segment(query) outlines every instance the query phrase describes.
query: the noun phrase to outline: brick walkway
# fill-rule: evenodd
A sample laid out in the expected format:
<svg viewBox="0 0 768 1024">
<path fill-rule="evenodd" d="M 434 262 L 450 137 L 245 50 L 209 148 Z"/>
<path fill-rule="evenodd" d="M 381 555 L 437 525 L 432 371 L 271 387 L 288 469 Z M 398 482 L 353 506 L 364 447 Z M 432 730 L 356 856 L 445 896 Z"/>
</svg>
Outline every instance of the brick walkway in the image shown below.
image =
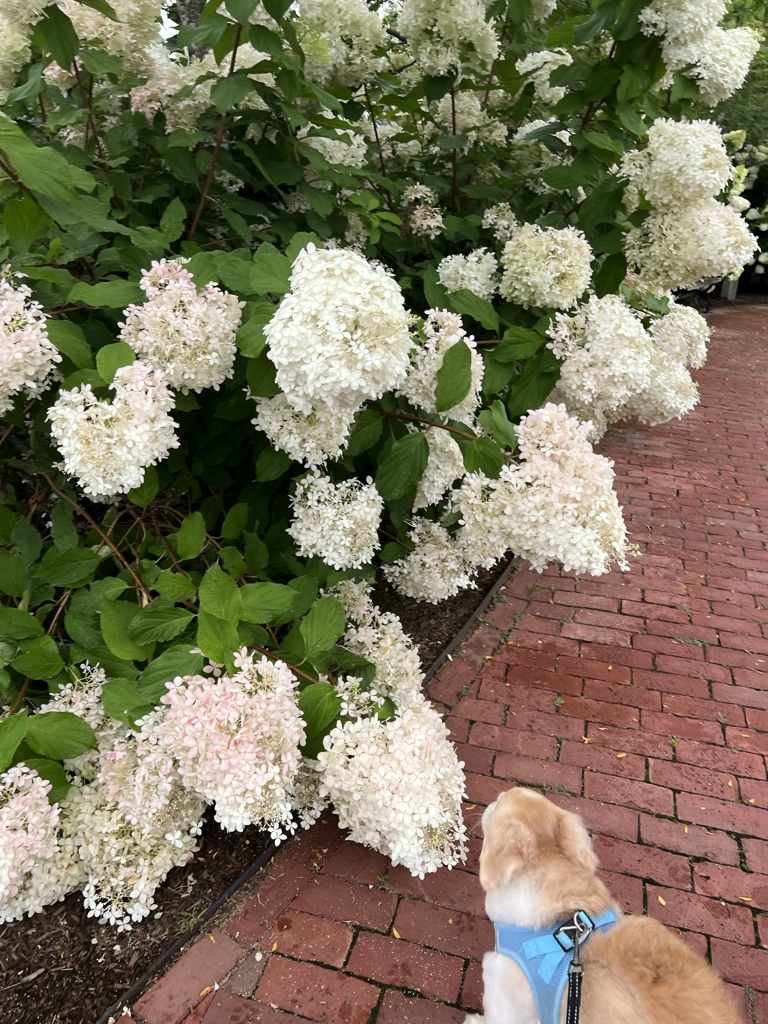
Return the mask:
<svg viewBox="0 0 768 1024">
<path fill-rule="evenodd" d="M 475 633 L 429 687 L 432 698 L 444 706 L 468 772 L 467 821 L 476 824 L 483 806 L 516 782 L 542 787 L 561 805 L 579 812 L 592 830 L 604 877 L 626 910 L 658 917 L 709 958 L 732 985 L 747 1023 L 768 1023 L 768 571 L 765 529 L 768 510 L 768 307 L 739 305 L 712 313 L 715 336 L 708 365 L 699 375 L 703 402 L 692 415 L 664 427 L 614 430 L 603 449 L 616 463 L 618 486 L 638 555 L 631 572 L 577 580 L 572 574 L 517 572 Z M 476 872 L 479 839 L 473 839 L 467 869 L 441 872 L 420 882 L 378 855 L 347 843 L 330 818 L 284 848 L 260 885 L 136 1002 L 133 1016 L 149 1024 L 301 1024 L 458 1024 L 481 1000 L 480 958 L 492 942 Z"/>
</svg>

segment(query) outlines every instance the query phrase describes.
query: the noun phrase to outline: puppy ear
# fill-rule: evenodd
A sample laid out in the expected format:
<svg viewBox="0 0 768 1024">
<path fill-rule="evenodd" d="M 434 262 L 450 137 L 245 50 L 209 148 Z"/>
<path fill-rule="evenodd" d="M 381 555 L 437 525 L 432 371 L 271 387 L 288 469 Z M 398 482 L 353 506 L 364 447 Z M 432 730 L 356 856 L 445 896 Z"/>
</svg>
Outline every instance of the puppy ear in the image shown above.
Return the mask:
<svg viewBox="0 0 768 1024">
<path fill-rule="evenodd" d="M 557 826 L 556 840 L 562 852 L 570 861 L 575 863 L 590 873 L 594 872 L 598 866 L 598 859 L 593 850 L 591 840 L 580 818 L 575 814 L 563 811 Z"/>
<path fill-rule="evenodd" d="M 500 888 L 509 883 L 517 872 L 521 870 L 533 857 L 534 846 L 533 837 L 529 829 L 515 821 L 503 821 L 494 826 L 493 821 L 486 833 L 480 857 L 479 868 L 479 878 L 482 888 L 487 892 Z"/>
</svg>

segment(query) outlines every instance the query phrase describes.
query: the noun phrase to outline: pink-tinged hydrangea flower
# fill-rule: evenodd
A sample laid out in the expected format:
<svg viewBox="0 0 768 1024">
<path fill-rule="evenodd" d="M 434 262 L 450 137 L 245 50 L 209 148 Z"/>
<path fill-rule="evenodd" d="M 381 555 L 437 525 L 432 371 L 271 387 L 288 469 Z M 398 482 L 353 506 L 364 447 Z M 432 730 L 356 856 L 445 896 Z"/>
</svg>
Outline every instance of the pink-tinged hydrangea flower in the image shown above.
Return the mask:
<svg viewBox="0 0 768 1024">
<path fill-rule="evenodd" d="M 147 467 L 165 458 L 170 450 L 180 445 L 175 433 L 175 424 L 169 413 L 174 406 L 174 400 L 161 372 L 154 372 L 146 365 L 139 361 L 118 370 L 111 386 L 116 395 L 111 403 L 97 399 L 89 384 L 62 393 L 48 411 L 52 437 L 62 455 L 64 471 L 75 477 L 84 492 L 95 500 L 106 501 L 141 484 Z"/>
<path fill-rule="evenodd" d="M 125 323 L 121 324 L 120 336 L 149 365 L 165 374 L 168 385 L 184 392 L 201 390 L 211 387 L 218 390 L 221 383 L 232 375 L 236 350 L 235 337 L 241 321 L 243 301 L 209 283 L 201 292 L 197 288 L 191 275 L 184 267 L 185 259 L 153 261 L 150 271 L 144 271 L 140 284 L 148 299 L 143 305 L 129 305 L 125 311 Z"/>
<path fill-rule="evenodd" d="M 339 570 L 363 566 L 370 562 L 379 546 L 378 533 L 384 503 L 370 478 L 364 485 L 359 479 L 350 479 L 335 485 L 329 478 L 314 470 L 298 481 L 293 499 L 293 519 L 287 531 L 296 543 L 299 554 L 309 557 L 318 556 L 327 564 Z"/>
<path fill-rule="evenodd" d="M 247 824 L 260 824 L 279 842 L 292 827 L 291 817 L 295 778 L 301 762 L 300 746 L 305 742 L 304 723 L 297 704 L 297 680 L 284 662 L 257 659 L 244 648 L 235 654 L 236 672 L 217 677 L 195 676 L 173 679 L 160 702 L 168 708 L 164 719 L 152 728 L 159 746 L 174 756 L 184 786 L 215 807 L 215 817 L 226 830 L 242 831 Z"/>
<path fill-rule="evenodd" d="M 293 407 L 309 416 L 314 406 L 323 402 L 330 408 L 351 411 L 368 399 L 377 398 L 398 385 L 405 375 L 412 341 L 402 293 L 391 275 L 382 267 L 347 249 L 319 250 L 310 244 L 296 257 L 291 274 L 291 292 L 284 297 L 264 332 L 268 342 L 268 354 L 276 368 L 276 381 Z"/>
<path fill-rule="evenodd" d="M 324 750 L 317 755 L 321 779 L 320 792 L 331 800 L 342 827 L 350 829 L 350 838 L 377 850 L 421 877 L 442 867 L 451 867 L 463 861 L 466 855 L 466 833 L 460 805 L 465 792 L 462 768 L 440 716 L 423 700 L 386 723 L 374 718 L 356 718 L 336 726 L 324 740 Z"/>
<path fill-rule="evenodd" d="M 587 288 L 591 280 L 592 250 L 582 232 L 571 226 L 562 229 L 542 228 L 536 224 L 522 224 L 505 245 L 501 258 L 503 273 L 499 290 L 504 297 L 525 307 L 564 309 L 574 306 Z"/>
<path fill-rule="evenodd" d="M 0 361 L 3 371 L 0 381 L 0 416 L 11 410 L 15 396 L 23 392 L 32 397 L 38 397 L 48 385 L 50 376 L 61 357 L 46 335 L 46 316 L 40 303 L 31 299 L 31 290 L 25 285 L 14 281 L 7 266 L 0 272 Z"/>
</svg>

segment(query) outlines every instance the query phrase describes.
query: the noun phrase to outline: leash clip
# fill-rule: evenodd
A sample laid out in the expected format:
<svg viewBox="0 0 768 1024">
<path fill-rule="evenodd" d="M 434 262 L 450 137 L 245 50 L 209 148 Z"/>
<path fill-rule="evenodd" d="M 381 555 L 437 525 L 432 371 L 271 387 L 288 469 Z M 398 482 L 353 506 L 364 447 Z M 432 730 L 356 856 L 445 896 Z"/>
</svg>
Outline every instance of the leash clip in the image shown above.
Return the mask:
<svg viewBox="0 0 768 1024">
<path fill-rule="evenodd" d="M 574 914 L 572 920 L 560 926 L 554 933 L 554 937 L 564 952 L 574 951 L 574 961 L 578 955 L 578 943 L 585 940 L 594 929 L 594 922 L 584 910 L 577 910 Z"/>
</svg>

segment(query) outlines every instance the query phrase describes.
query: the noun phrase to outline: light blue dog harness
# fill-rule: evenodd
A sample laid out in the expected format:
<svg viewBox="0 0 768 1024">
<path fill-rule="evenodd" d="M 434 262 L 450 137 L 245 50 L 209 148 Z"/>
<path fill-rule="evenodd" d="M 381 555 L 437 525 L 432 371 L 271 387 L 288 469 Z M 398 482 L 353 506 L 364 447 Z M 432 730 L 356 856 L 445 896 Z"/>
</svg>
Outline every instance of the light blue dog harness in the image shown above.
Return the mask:
<svg viewBox="0 0 768 1024">
<path fill-rule="evenodd" d="M 617 921 L 617 914 L 612 909 L 592 919 L 585 911 L 579 910 L 568 921 L 554 929 L 550 928 L 537 930 L 505 924 L 495 924 L 496 952 L 513 959 L 524 972 L 533 992 L 539 1017 L 540 1024 L 559 1024 L 562 1001 L 574 948 L 574 935 L 578 932 L 579 945 L 583 945 L 593 932 L 609 930 Z"/>
</svg>

